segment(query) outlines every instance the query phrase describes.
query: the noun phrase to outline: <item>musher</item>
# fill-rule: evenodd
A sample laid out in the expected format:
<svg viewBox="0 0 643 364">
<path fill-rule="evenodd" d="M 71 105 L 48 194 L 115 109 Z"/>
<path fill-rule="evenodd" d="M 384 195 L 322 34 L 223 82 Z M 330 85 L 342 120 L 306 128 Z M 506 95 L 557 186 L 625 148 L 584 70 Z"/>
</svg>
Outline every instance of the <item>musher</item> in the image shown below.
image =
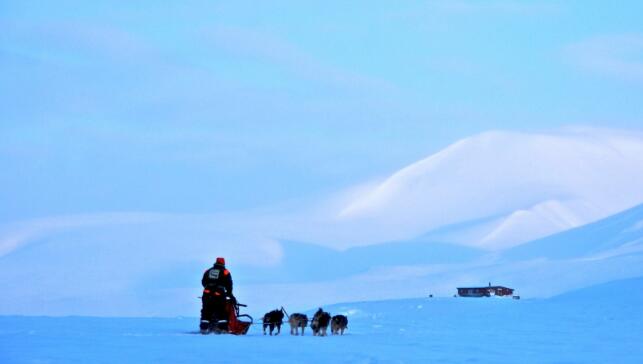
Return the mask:
<svg viewBox="0 0 643 364">
<path fill-rule="evenodd" d="M 226 302 L 229 297 L 234 303 L 233 288 L 233 283 L 231 275 L 225 266 L 225 259 L 222 257 L 218 257 L 214 265 L 205 271 L 202 280 L 202 285 L 204 288 L 202 298 L 202 305 L 200 327 L 201 332 L 206 332 L 211 329 L 214 331 L 222 331 L 224 332 L 228 330 L 228 313 L 226 309 Z M 217 322 L 222 319 L 226 322 Z"/>
</svg>

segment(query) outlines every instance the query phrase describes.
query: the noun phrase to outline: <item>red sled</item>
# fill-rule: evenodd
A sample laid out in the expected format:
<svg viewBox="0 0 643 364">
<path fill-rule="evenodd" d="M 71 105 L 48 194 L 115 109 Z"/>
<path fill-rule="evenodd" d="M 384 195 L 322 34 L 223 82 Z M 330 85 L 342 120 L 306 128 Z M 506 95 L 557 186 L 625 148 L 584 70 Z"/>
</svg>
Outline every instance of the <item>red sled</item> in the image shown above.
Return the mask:
<svg viewBox="0 0 643 364">
<path fill-rule="evenodd" d="M 246 305 L 240 304 L 233 300 L 229 300 L 226 305 L 227 310 L 229 314 L 228 327 L 228 333 L 235 335 L 245 335 L 248 331 L 253 322 L 253 318 L 247 314 L 239 314 L 239 307 L 247 307 Z"/>
<path fill-rule="evenodd" d="M 237 303 L 235 299 L 226 298 L 225 308 L 227 317 L 227 320 L 219 320 L 201 321 L 200 329 L 200 333 L 205 335 L 210 334 L 222 334 L 245 335 L 248 331 L 253 322 L 253 318 L 247 314 L 240 314 L 239 307 L 247 307 L 246 305 Z"/>
</svg>

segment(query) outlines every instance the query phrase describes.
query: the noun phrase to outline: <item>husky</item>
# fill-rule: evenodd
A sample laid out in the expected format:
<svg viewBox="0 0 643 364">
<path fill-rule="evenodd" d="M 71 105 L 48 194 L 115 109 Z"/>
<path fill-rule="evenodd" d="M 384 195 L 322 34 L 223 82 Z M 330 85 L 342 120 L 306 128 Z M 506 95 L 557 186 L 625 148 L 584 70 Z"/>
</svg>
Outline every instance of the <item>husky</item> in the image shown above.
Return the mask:
<svg viewBox="0 0 643 364">
<path fill-rule="evenodd" d="M 339 334 L 343 335 L 344 331 L 347 327 L 348 323 L 348 320 L 346 316 L 342 315 L 336 315 L 332 317 L 331 322 L 331 331 L 332 335 L 336 335 Z"/>
<path fill-rule="evenodd" d="M 320 307 L 313 317 L 311 324 L 311 328 L 313 331 L 313 336 L 326 336 L 326 333 L 331 317 L 329 313 L 322 310 Z"/>
<path fill-rule="evenodd" d="M 304 314 L 297 313 L 294 313 L 289 317 L 289 321 L 291 329 L 291 335 L 299 335 L 299 328 L 301 328 L 301 334 L 303 337 L 304 333 L 304 330 L 307 325 L 308 321 L 308 317 Z"/>
<path fill-rule="evenodd" d="M 269 332 L 272 337 L 274 329 L 276 326 L 277 330 L 276 335 L 279 335 L 282 322 L 284 315 L 283 308 L 281 309 L 274 310 L 265 314 L 263 320 L 263 334 L 266 335 L 266 328 L 270 327 L 269 328 Z"/>
</svg>

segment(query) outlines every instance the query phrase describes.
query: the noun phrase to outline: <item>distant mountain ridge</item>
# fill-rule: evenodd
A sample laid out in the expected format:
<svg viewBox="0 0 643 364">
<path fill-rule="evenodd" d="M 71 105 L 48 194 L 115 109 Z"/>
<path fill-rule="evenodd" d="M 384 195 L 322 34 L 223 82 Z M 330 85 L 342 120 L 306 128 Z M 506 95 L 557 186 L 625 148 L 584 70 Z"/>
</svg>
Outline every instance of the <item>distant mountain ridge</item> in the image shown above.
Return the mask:
<svg viewBox="0 0 643 364">
<path fill-rule="evenodd" d="M 551 298 L 551 302 L 583 301 L 586 304 L 611 302 L 618 301 L 626 302 L 631 305 L 638 305 L 639 309 L 641 304 L 643 304 L 643 276 L 632 278 L 612 281 L 580 289 L 567 292 Z"/>
<path fill-rule="evenodd" d="M 633 253 L 643 253 L 643 204 L 596 222 L 518 246 L 503 252 L 503 257 L 509 260 L 546 258 L 551 259 L 587 258 L 605 256 L 609 254 L 613 255 Z"/>
</svg>

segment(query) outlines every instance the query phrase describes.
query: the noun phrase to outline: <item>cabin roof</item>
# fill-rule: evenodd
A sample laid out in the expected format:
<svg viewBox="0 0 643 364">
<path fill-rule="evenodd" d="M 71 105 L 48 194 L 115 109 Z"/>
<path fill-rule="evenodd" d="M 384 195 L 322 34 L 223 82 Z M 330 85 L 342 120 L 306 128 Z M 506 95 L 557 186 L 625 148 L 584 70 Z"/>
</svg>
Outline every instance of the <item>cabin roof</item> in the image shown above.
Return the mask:
<svg viewBox="0 0 643 364">
<path fill-rule="evenodd" d="M 482 287 L 459 287 L 456 289 L 513 289 L 508 287 L 502 286 L 484 286 Z"/>
</svg>

